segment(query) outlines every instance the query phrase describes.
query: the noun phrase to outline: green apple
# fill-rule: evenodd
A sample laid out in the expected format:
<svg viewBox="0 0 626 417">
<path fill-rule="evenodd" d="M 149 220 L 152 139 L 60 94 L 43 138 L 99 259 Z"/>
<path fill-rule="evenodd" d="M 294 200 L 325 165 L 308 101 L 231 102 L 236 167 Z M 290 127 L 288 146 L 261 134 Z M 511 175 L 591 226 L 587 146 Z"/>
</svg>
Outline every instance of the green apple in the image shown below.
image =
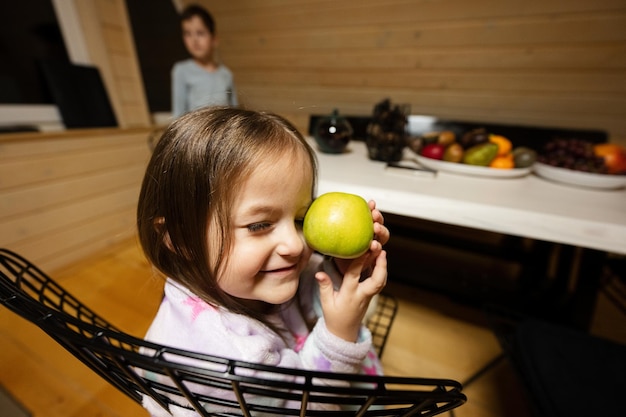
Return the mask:
<svg viewBox="0 0 626 417">
<path fill-rule="evenodd" d="M 338 258 L 351 259 L 359 257 L 367 251 L 373 238 L 373 222 L 370 209 L 366 201 L 358 195 L 340 192 L 331 192 L 322 195 L 315 199 L 305 215 L 303 229 L 304 238 L 309 246 L 320 253 Z"/>
</svg>

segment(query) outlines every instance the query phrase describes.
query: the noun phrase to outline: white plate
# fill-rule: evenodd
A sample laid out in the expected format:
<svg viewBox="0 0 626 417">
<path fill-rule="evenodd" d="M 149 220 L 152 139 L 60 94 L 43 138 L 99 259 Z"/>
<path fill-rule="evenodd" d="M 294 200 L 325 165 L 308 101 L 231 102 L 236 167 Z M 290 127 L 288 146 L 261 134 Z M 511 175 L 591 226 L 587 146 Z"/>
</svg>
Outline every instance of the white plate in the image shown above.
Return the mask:
<svg viewBox="0 0 626 417">
<path fill-rule="evenodd" d="M 457 163 L 448 162 L 429 158 L 419 155 L 415 155 L 418 162 L 425 167 L 433 170 L 465 175 L 496 178 L 514 178 L 526 176 L 531 173 L 532 167 L 524 168 L 501 169 Z"/>
<path fill-rule="evenodd" d="M 621 188 L 626 186 L 626 175 L 612 175 L 589 173 L 551 166 L 543 163 L 536 162 L 533 167 L 534 172 L 541 177 L 551 180 L 571 185 L 594 188 L 607 189 L 614 189 Z"/>
</svg>

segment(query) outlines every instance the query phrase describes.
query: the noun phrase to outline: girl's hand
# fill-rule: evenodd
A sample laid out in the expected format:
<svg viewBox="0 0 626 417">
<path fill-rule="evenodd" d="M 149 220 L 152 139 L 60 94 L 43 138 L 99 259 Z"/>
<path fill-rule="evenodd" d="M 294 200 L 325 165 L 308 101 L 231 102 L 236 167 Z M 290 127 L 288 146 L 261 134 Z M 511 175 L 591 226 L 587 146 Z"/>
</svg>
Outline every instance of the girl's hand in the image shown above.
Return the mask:
<svg viewBox="0 0 626 417">
<path fill-rule="evenodd" d="M 377 209 L 374 201 L 370 200 L 368 204 L 370 208 L 374 225 L 374 238 L 367 253 L 356 259 L 335 259 L 335 264 L 340 273 L 344 275 L 343 281 L 339 291 L 335 291 L 330 277 L 324 272 L 317 272 L 316 277 L 320 286 L 320 297 L 326 324 L 329 331 L 342 339 L 355 342 L 358 336 L 362 321 L 366 313 L 372 297 L 380 292 L 386 284 L 387 276 L 387 265 L 386 252 L 382 250 L 382 245 L 388 242 L 390 235 L 389 231 L 384 225 L 384 219 L 381 212 Z"/>
<path fill-rule="evenodd" d="M 380 292 L 386 284 L 387 276 L 387 265 L 386 252 L 382 250 L 382 244 L 377 241 L 372 241 L 372 246 L 368 252 L 360 257 L 351 261 L 344 276 L 340 289 L 335 292 L 330 276 L 324 272 L 319 272 L 315 275 L 320 287 L 320 299 L 327 328 L 333 334 L 347 341 L 356 342 L 362 322 L 372 297 Z M 372 274 L 361 281 L 362 273 L 368 266 L 373 264 Z"/>
</svg>

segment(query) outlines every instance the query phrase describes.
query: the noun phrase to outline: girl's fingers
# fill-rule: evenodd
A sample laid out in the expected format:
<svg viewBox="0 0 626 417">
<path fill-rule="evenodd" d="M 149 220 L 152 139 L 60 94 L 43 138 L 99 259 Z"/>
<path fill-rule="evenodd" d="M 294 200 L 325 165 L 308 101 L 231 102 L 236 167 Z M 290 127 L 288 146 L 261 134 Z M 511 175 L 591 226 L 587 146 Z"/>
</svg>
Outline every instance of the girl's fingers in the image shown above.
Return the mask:
<svg viewBox="0 0 626 417">
<path fill-rule="evenodd" d="M 350 264 L 345 274 L 344 275 L 340 291 L 344 290 L 344 285 L 346 291 L 354 291 L 358 287 L 359 281 L 361 277 L 361 273 L 368 262 L 371 258 L 370 252 L 369 252 L 353 260 Z"/>
<path fill-rule="evenodd" d="M 320 300 L 323 306 L 328 303 L 332 302 L 334 295 L 334 288 L 330 276 L 324 272 L 316 272 L 315 277 L 318 282 L 319 287 L 320 291 Z"/>
<path fill-rule="evenodd" d="M 376 208 L 376 204 L 374 200 L 369 200 L 368 205 L 372 213 L 372 217 L 375 222 L 380 222 L 378 223 L 384 224 L 384 218 L 381 212 L 377 209 Z"/>
<path fill-rule="evenodd" d="M 370 251 L 366 254 L 352 261 L 343 279 L 340 292 L 362 292 L 366 295 L 372 295 L 380 291 L 386 285 L 387 267 L 386 252 L 382 250 L 382 245 L 378 242 L 374 242 Z M 372 264 L 374 267 L 363 280 L 362 275 L 365 268 L 370 269 Z M 374 282 L 363 284 L 371 280 Z"/>
<path fill-rule="evenodd" d="M 374 223 L 374 239 L 378 241 L 382 244 L 386 244 L 389 240 L 390 236 L 390 232 L 389 231 L 386 227 L 379 223 Z"/>
<path fill-rule="evenodd" d="M 382 214 L 379 210 L 375 210 L 373 211 L 372 212 L 372 216 L 374 221 L 381 224 L 384 224 L 384 218 Z"/>
<path fill-rule="evenodd" d="M 384 218 L 382 214 L 379 210 L 375 208 L 376 204 L 374 200 L 369 200 L 368 205 L 371 211 L 374 224 L 374 240 L 380 241 L 383 245 L 389 241 L 390 235 L 389 231 L 384 225 Z"/>
<path fill-rule="evenodd" d="M 387 270 L 387 262 L 386 251 L 381 251 L 376 258 L 374 267 L 371 276 L 367 279 L 361 282 L 359 289 L 368 295 L 372 296 L 382 291 L 386 284 L 388 275 Z"/>
</svg>

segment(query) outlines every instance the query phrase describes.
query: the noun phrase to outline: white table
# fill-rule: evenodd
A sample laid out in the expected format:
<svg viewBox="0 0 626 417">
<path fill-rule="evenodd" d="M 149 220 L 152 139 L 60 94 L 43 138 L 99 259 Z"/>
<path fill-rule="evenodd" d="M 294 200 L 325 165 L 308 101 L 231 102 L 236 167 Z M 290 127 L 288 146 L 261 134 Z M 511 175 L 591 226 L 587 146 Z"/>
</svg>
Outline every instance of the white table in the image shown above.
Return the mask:
<svg viewBox="0 0 626 417">
<path fill-rule="evenodd" d="M 368 159 L 365 143 L 353 140 L 344 154 L 325 154 L 318 151 L 319 171 L 318 194 L 333 191 L 351 192 L 376 201 L 380 211 L 403 216 L 490 232 L 533 239 L 562 247 L 550 252 L 556 268 L 546 277 L 556 291 L 549 294 L 547 304 L 567 296 L 569 307 L 561 307 L 570 322 L 582 328 L 588 328 L 592 317 L 606 253 L 626 254 L 626 190 L 603 190 L 585 189 L 551 182 L 531 174 L 520 178 L 481 178 L 441 172 L 429 177 L 392 173 L 385 169 L 386 163 Z M 534 269 L 531 261 L 529 272 L 523 275 L 531 278 L 549 271 Z M 411 157 L 411 151 L 405 149 L 405 156 Z M 312 139 L 312 146 L 317 149 Z"/>
<path fill-rule="evenodd" d="M 376 201 L 380 211 L 416 218 L 449 224 L 621 254 L 626 254 L 626 190 L 603 190 L 585 189 L 554 183 L 531 174 L 525 177 L 505 179 L 472 177 L 438 171 L 435 177 L 427 177 L 393 173 L 386 170 L 384 162 L 373 161 L 368 158 L 365 143 L 353 140 L 344 154 L 327 154 L 318 152 L 319 170 L 318 194 L 333 191 L 351 192 Z M 311 140 L 312 146 L 317 149 L 316 144 Z M 411 151 L 405 150 L 407 156 Z"/>
</svg>

